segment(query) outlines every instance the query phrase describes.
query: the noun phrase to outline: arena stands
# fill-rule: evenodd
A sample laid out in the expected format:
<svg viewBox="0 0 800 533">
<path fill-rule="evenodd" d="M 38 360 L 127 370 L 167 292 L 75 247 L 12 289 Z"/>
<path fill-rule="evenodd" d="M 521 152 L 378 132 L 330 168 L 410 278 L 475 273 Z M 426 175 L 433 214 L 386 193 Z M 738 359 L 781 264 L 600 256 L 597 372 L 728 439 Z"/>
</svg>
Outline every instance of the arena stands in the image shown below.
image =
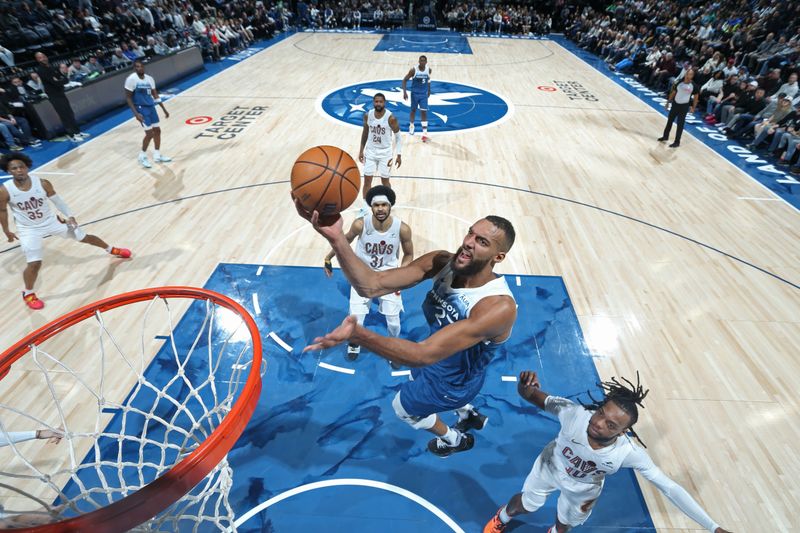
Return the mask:
<svg viewBox="0 0 800 533">
<path fill-rule="evenodd" d="M 697 112 L 707 124 L 714 125 L 752 150 L 767 150 L 777 166 L 790 167 L 793 173 L 800 174 L 799 153 L 794 148 L 800 140 L 800 124 L 797 120 L 800 107 L 797 73 L 800 69 L 800 2 L 762 0 L 748 3 L 730 0 L 689 4 L 671 0 L 618 0 L 602 12 L 586 7 L 571 13 L 565 32 L 568 38 L 605 60 L 611 69 L 628 73 L 654 90 L 666 93 L 677 78 L 682 78 L 684 69 L 692 68 L 697 71 L 695 82 L 700 84 L 702 100 Z"/>
</svg>

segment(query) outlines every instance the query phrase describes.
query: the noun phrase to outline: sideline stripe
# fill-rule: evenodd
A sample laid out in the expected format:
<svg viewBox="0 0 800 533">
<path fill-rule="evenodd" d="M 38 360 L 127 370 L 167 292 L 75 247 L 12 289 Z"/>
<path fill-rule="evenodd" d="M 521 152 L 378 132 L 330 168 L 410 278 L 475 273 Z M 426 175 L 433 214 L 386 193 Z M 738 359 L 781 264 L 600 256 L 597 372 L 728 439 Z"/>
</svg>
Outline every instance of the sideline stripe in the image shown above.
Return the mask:
<svg viewBox="0 0 800 533">
<path fill-rule="evenodd" d="M 317 489 L 340 486 L 359 486 L 379 489 L 402 496 L 418 504 L 436 516 L 456 533 L 466 533 L 455 521 L 426 499 L 410 491 L 394 485 L 378 481 L 357 478 L 349 479 L 348 478 L 321 481 L 304 485 L 288 490 L 261 503 L 235 520 L 234 527 L 240 527 L 252 517 L 264 510 L 290 497 Z"/>
</svg>

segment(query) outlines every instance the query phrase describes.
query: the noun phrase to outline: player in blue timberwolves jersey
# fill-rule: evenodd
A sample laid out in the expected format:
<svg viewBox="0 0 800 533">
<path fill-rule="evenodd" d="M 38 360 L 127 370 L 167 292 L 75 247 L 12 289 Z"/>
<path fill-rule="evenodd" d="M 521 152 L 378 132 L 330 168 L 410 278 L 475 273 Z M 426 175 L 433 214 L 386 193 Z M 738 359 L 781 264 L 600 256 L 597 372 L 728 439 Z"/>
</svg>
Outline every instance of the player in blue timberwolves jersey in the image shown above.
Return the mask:
<svg viewBox="0 0 800 533">
<path fill-rule="evenodd" d="M 413 136 L 415 125 L 415 117 L 416 109 L 419 108 L 421 113 L 422 137 L 423 142 L 427 142 L 428 123 L 427 119 L 428 101 L 430 94 L 431 69 L 427 64 L 427 57 L 423 55 L 419 57 L 419 64 L 411 68 L 402 81 L 402 88 L 404 101 L 408 99 L 406 88 L 408 80 L 411 79 L 411 96 L 410 103 L 409 134 Z"/>
<path fill-rule="evenodd" d="M 143 61 L 137 60 L 134 64 L 134 72 L 127 77 L 124 84 L 127 102 L 135 117 L 142 125 L 145 131 L 145 136 L 142 142 L 142 149 L 138 158 L 139 163 L 146 168 L 151 168 L 152 165 L 147 157 L 147 149 L 151 139 L 154 143 L 153 161 L 161 163 L 170 162 L 172 159 L 160 153 L 161 132 L 156 105 L 160 106 L 167 119 L 169 114 L 161 101 L 153 78 L 145 73 Z"/>
<path fill-rule="evenodd" d="M 297 203 L 298 214 L 312 222 L 315 229 L 329 241 L 351 286 L 363 297 L 375 297 L 411 287 L 427 279 L 434 281 L 422 306 L 432 335 L 419 342 L 383 336 L 359 326 L 354 316 L 348 317 L 336 330 L 316 339 L 306 350 L 327 349 L 346 341 L 359 345 L 388 360 L 411 367 L 413 380 L 404 384 L 392 403 L 397 416 L 416 429 L 426 429 L 437 436 L 428 443 L 429 451 L 442 457 L 472 448 L 475 438 L 466 430 L 483 428 L 486 418 L 469 404 L 482 388 L 486 369 L 492 357 L 509 338 L 516 318 L 516 305 L 505 279 L 493 272 L 493 266 L 503 260 L 514 242 L 515 232 L 510 222 L 499 216 L 488 216 L 473 224 L 455 253 L 440 250 L 426 254 L 403 267 L 374 272 L 353 252 L 343 232 L 341 217 L 331 226 L 320 226 L 317 212 L 309 214 Z M 457 410 L 459 421 L 453 428 L 445 425 L 437 414 Z"/>
</svg>

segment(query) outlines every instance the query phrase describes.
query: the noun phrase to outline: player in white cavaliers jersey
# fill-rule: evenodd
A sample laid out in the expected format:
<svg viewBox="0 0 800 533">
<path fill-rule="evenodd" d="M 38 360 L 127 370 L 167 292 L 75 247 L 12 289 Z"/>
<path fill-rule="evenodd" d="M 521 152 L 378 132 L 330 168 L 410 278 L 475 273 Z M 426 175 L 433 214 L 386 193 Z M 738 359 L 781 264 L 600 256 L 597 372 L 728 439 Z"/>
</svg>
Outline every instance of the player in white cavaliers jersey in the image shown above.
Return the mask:
<svg viewBox="0 0 800 533">
<path fill-rule="evenodd" d="M 648 391 L 623 379 L 624 384 L 615 379 L 600 384 L 606 394 L 605 400 L 585 406 L 541 391 L 536 372 L 525 371 L 520 374 L 517 391 L 525 400 L 558 417 L 561 429 L 557 437 L 547 445 L 538 457 L 524 483 L 522 491 L 511 498 L 485 526 L 484 533 L 502 533 L 512 517 L 538 510 L 552 492 L 559 490 L 556 524 L 548 529 L 548 533 L 563 533 L 585 522 L 602 490 L 605 478 L 623 468 L 633 468 L 652 483 L 674 504 L 688 516 L 712 533 L 729 533 L 717 524 L 683 488 L 668 477 L 657 467 L 644 449 L 634 444 L 627 434 L 638 438 L 632 427 L 638 419 L 638 408 Z"/>
<path fill-rule="evenodd" d="M 376 174 L 380 176 L 382 185 L 390 188 L 389 173 L 390 168 L 395 162 L 398 169 L 401 165 L 402 139 L 399 124 L 395 116 L 385 108 L 385 96 L 381 93 L 377 93 L 373 98 L 373 108 L 364 116 L 359 155 L 359 162 L 364 163 L 364 175 L 363 196 L 366 200 L 367 192 L 372 188 L 372 177 Z M 369 214 L 369 203 L 360 211 L 359 216 L 365 216 Z M 395 150 L 393 155 L 392 137 L 394 137 Z"/>
<path fill-rule="evenodd" d="M 395 216 L 391 215 L 391 210 L 396 200 L 396 195 L 391 188 L 381 185 L 371 188 L 367 193 L 367 200 L 372 210 L 372 217 L 360 217 L 355 220 L 345 236 L 349 243 L 357 237 L 356 255 L 373 270 L 381 271 L 408 265 L 414 258 L 411 228 Z M 389 335 L 398 338 L 401 328 L 399 313 L 403 310 L 401 293 L 398 291 L 379 296 L 379 312 L 385 316 Z M 351 286 L 349 315 L 356 315 L 359 326 L 363 324 L 373 298 L 360 296 Z M 347 352 L 347 360 L 355 361 L 360 353 L 360 346 L 349 342 Z M 332 259 L 335 253 L 331 251 L 325 258 L 324 263 L 325 272 L 328 277 L 332 276 Z M 402 260 L 400 256 L 401 248 L 403 253 Z"/>
<path fill-rule="evenodd" d="M 24 286 L 23 300 L 30 309 L 42 309 L 45 305 L 36 295 L 33 290 L 42 262 L 42 241 L 46 236 L 55 235 L 64 238 L 69 238 L 105 249 L 109 254 L 123 258 L 132 257 L 129 249 L 112 247 L 95 235 L 87 235 L 78 225 L 68 206 L 58 195 L 49 181 L 28 174 L 32 162 L 30 158 L 22 154 L 11 154 L 0 158 L 0 167 L 14 178 L 6 182 L 0 188 L 0 224 L 10 243 L 19 238 L 22 251 L 26 257 L 27 265 L 23 273 Z M 10 230 L 8 220 L 8 211 L 9 207 L 14 217 L 16 226 L 16 234 Z M 61 220 L 50 208 L 50 201 L 66 217 L 66 221 Z"/>
</svg>

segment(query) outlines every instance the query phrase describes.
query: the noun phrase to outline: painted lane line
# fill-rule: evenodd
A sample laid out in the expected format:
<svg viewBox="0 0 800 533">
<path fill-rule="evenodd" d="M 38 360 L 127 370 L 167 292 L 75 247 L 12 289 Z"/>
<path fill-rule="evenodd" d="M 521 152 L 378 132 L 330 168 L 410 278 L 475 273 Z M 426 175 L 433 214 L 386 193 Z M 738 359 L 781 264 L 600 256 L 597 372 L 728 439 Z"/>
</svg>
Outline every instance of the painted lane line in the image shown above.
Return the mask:
<svg viewBox="0 0 800 533">
<path fill-rule="evenodd" d="M 319 362 L 319 366 L 326 369 L 341 373 L 353 375 L 355 374 L 355 370 L 328 364 L 324 362 Z"/>
<path fill-rule="evenodd" d="M 252 296 L 253 305 L 255 313 L 257 316 L 261 314 L 261 310 L 257 293 L 253 293 Z"/>
<path fill-rule="evenodd" d="M 277 495 L 258 505 L 235 520 L 234 527 L 240 527 L 251 518 L 266 509 L 290 497 L 317 489 L 340 486 L 356 486 L 376 488 L 402 496 L 418 504 L 436 516 L 456 533 L 466 533 L 463 529 L 451 518 L 440 509 L 424 498 L 412 492 L 397 486 L 377 481 L 364 479 L 335 479 L 316 482 L 300 486 Z"/>
<path fill-rule="evenodd" d="M 737 197 L 737 199 L 742 200 L 763 201 L 782 201 L 782 199 L 780 198 L 769 198 L 749 197 Z"/>
<path fill-rule="evenodd" d="M 391 375 L 395 377 L 402 376 L 410 376 L 411 374 L 410 370 L 400 370 L 398 371 L 393 371 L 392 370 Z"/>
<path fill-rule="evenodd" d="M 270 338 L 288 352 L 292 353 L 292 348 L 289 344 L 284 341 L 279 337 L 277 335 L 275 332 L 270 332 L 268 335 L 269 339 Z"/>
<path fill-rule="evenodd" d="M 501 379 L 504 382 L 515 382 L 518 380 L 517 376 L 502 376 Z"/>
<path fill-rule="evenodd" d="M 521 278 L 520 276 L 516 276 L 516 286 L 521 286 Z"/>
<path fill-rule="evenodd" d="M 256 276 L 261 276 L 263 270 L 263 266 L 259 266 L 256 272 Z"/>
</svg>

